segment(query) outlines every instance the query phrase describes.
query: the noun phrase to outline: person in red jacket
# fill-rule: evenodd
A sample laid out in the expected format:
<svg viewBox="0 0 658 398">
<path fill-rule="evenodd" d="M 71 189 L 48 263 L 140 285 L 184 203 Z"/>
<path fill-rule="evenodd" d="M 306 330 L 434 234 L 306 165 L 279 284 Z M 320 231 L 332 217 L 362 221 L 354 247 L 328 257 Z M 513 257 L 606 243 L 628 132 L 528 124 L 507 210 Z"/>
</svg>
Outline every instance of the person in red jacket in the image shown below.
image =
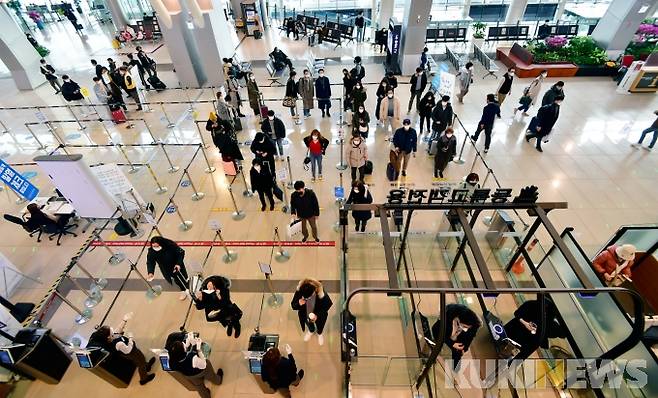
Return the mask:
<svg viewBox="0 0 658 398">
<path fill-rule="evenodd" d="M 593 262 L 593 267 L 598 274 L 605 279 L 606 282 L 611 282 L 620 274 L 625 276 L 630 279 L 631 277 L 631 268 L 635 257 L 636 247 L 630 244 L 625 244 L 620 246 L 612 245 L 607 248 L 597 255 Z"/>
</svg>

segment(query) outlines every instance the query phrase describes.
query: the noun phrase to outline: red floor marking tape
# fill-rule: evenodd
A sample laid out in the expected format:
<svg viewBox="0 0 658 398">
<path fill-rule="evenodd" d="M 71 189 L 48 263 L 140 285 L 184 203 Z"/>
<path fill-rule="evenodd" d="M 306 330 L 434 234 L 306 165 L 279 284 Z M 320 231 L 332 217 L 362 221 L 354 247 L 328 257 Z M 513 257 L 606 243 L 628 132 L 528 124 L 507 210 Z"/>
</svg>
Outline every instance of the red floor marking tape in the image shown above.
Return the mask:
<svg viewBox="0 0 658 398">
<path fill-rule="evenodd" d="M 270 247 L 278 245 L 276 241 L 225 241 L 226 246 L 233 247 Z M 303 247 L 307 246 L 312 247 L 335 247 L 335 241 L 329 241 L 311 242 L 303 243 L 299 241 L 282 241 L 280 246 L 289 247 Z M 145 245 L 145 241 L 104 241 L 105 245 L 119 247 L 139 246 L 140 247 Z M 176 243 L 182 247 L 204 247 L 211 246 L 212 241 L 177 241 Z M 91 246 L 102 246 L 101 242 L 96 240 L 91 243 Z M 214 246 L 221 246 L 221 242 L 214 242 Z"/>
</svg>

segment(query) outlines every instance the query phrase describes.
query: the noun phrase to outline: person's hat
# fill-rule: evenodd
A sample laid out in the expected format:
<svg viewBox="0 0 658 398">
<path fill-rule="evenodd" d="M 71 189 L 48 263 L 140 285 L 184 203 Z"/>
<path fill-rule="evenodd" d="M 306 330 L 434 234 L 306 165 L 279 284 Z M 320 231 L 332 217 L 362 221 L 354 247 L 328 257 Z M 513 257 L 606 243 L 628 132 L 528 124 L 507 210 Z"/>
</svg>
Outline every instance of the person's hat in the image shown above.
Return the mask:
<svg viewBox="0 0 658 398">
<path fill-rule="evenodd" d="M 618 257 L 625 261 L 630 261 L 634 259 L 636 251 L 636 247 L 634 245 L 630 244 L 625 244 L 620 246 L 616 247 L 615 251 Z"/>
<path fill-rule="evenodd" d="M 411 120 L 407 118 L 403 120 L 403 125 L 409 125 L 411 124 Z"/>
</svg>

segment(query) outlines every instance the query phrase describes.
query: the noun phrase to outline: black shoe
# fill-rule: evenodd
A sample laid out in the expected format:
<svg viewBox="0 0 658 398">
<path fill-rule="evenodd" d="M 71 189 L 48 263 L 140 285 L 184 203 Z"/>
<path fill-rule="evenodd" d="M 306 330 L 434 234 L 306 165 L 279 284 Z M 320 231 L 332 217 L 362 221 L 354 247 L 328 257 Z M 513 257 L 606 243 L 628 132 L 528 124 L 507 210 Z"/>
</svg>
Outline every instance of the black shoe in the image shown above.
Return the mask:
<svg viewBox="0 0 658 398">
<path fill-rule="evenodd" d="M 216 373 L 219 377 L 223 379 L 224 372 L 223 369 L 219 368 Z"/>
<path fill-rule="evenodd" d="M 305 237 L 300 241 L 303 243 L 305 243 L 306 242 L 308 238 L 306 237 Z"/>
<path fill-rule="evenodd" d="M 152 357 L 147 363 L 146 372 L 149 373 L 151 371 L 152 367 L 155 362 L 155 357 Z"/>
<path fill-rule="evenodd" d="M 145 90 L 146 88 L 147 90 L 151 88 L 150 85 L 146 84 L 145 86 Z"/>
<path fill-rule="evenodd" d="M 323 119 L 325 117 L 325 113 L 323 110 L 322 115 Z"/>
<path fill-rule="evenodd" d="M 316 237 L 315 240 L 316 243 L 320 242 L 319 238 Z"/>
<path fill-rule="evenodd" d="M 358 232 L 359 232 L 359 225 L 355 225 L 355 231 Z"/>
<path fill-rule="evenodd" d="M 470 138 L 472 139 L 470 140 L 477 141 L 477 137 L 474 135 L 473 134 Z"/>
<path fill-rule="evenodd" d="M 539 146 L 536 147 L 536 148 L 538 152 L 543 152 L 542 148 Z"/>
<path fill-rule="evenodd" d="M 300 380 L 303 379 L 305 372 L 304 374 L 304 370 L 299 370 L 297 374 Z"/>
<path fill-rule="evenodd" d="M 402 176 L 406 176 L 406 171 L 403 170 L 401 173 Z"/>
<path fill-rule="evenodd" d="M 241 327 L 240 323 L 237 323 L 234 327 L 234 336 L 235 338 L 239 338 L 241 331 Z"/>
<path fill-rule="evenodd" d="M 264 205 L 261 206 L 261 211 L 264 212 L 266 208 L 266 206 Z"/>
<path fill-rule="evenodd" d="M 326 113 L 327 118 L 328 117 L 332 117 L 331 116 L 329 112 L 328 110 Z"/>
<path fill-rule="evenodd" d="M 527 142 L 529 143 L 531 138 L 532 138 L 531 136 L 527 135 L 525 137 L 526 142 Z"/>
<path fill-rule="evenodd" d="M 444 178 L 444 176 L 442 172 L 440 170 L 439 172 L 439 176 L 440 178 Z"/>
<path fill-rule="evenodd" d="M 56 94 L 58 94 L 62 92 L 60 90 L 56 90 L 55 93 Z"/>
<path fill-rule="evenodd" d="M 227 335 L 230 336 L 233 334 L 233 325 L 231 324 L 230 323 L 227 327 Z"/>
<path fill-rule="evenodd" d="M 141 106 L 136 109 L 138 111 L 142 111 L 143 109 Z"/>
<path fill-rule="evenodd" d="M 434 178 L 438 178 L 438 176 L 436 172 L 434 174 Z"/>
<path fill-rule="evenodd" d="M 144 385 L 148 383 L 154 379 L 155 378 L 155 374 L 150 374 L 144 379 L 140 380 L 140 385 Z"/>
<path fill-rule="evenodd" d="M 273 205 L 275 204 L 271 204 L 270 207 L 270 211 L 273 211 L 275 206 Z"/>
</svg>

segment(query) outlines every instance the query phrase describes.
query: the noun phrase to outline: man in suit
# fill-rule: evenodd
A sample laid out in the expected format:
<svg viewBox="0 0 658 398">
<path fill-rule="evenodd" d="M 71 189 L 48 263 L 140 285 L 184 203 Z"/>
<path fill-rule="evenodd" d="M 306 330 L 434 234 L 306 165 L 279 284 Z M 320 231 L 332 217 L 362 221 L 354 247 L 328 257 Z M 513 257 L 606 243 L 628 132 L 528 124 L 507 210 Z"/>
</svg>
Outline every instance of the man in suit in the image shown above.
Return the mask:
<svg viewBox="0 0 658 398">
<path fill-rule="evenodd" d="M 560 106 L 565 97 L 559 95 L 554 98 L 553 103 L 545 105 L 540 108 L 536 117 L 532 119 L 530 124 L 527 129 L 526 140 L 528 142 L 533 138 L 537 138 L 536 147 L 537 151 L 543 152 L 541 147 L 542 139 L 550 134 L 551 131 L 559 116 Z"/>
<path fill-rule="evenodd" d="M 454 369 L 458 371 L 460 362 L 463 355 L 469 348 L 481 324 L 479 317 L 470 309 L 466 306 L 461 304 L 448 304 L 446 307 L 445 321 L 446 319 L 446 327 L 442 342 L 436 342 L 438 344 L 445 343 L 451 350 Z M 432 334 L 436 340 L 440 333 L 440 318 L 432 325 Z"/>
<path fill-rule="evenodd" d="M 419 102 L 425 89 L 427 85 L 427 77 L 424 72 L 422 68 L 418 67 L 415 74 L 411 76 L 410 83 L 410 90 L 411 94 L 408 106 L 408 110 L 407 114 L 411 112 L 412 105 L 415 97 L 416 101 L 416 108 L 418 109 Z"/>
</svg>

